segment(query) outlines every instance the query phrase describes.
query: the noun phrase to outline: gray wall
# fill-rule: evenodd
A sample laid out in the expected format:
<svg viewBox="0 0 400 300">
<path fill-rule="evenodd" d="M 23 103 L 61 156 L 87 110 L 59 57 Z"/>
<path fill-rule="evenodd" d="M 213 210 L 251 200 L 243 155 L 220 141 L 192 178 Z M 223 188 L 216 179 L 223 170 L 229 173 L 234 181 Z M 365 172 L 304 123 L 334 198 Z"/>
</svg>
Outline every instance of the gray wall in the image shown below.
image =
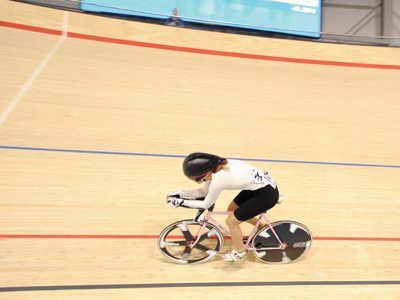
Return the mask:
<svg viewBox="0 0 400 300">
<path fill-rule="evenodd" d="M 400 46 L 400 0 L 323 0 L 322 21 L 322 25 L 323 39 L 329 40 L 350 41 L 358 41 L 361 43 L 368 43 L 385 44 L 395 46 Z M 392 38 L 376 38 L 381 36 L 390 37 Z"/>
<path fill-rule="evenodd" d="M 80 9 L 80 5 L 79 1 L 75 2 L 70 1 L 66 0 L 22 0 L 19 2 L 24 2 L 29 3 L 43 5 L 60 8 L 65 9 L 75 10 L 79 10 Z M 16 0 L 18 1 L 20 0 Z"/>
<path fill-rule="evenodd" d="M 400 1 L 396 0 L 392 0 L 393 2 L 393 9 L 391 12 L 391 16 L 390 18 L 392 23 L 391 24 L 391 36 L 396 37 L 396 41 L 395 39 L 392 44 L 394 46 L 400 46 Z"/>
</svg>

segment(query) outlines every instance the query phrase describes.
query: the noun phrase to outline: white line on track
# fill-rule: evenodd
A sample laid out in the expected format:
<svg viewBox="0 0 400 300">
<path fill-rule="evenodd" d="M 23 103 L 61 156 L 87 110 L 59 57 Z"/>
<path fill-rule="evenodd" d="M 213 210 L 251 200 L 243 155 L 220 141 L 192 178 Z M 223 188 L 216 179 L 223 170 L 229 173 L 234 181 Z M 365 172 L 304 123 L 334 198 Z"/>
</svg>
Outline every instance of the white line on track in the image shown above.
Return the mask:
<svg viewBox="0 0 400 300">
<path fill-rule="evenodd" d="M 27 81 L 22 87 L 17 94 L 1 114 L 0 117 L 0 128 L 7 118 L 20 101 L 43 70 L 63 43 L 67 36 L 68 32 L 68 12 L 65 10 L 63 18 L 63 25 L 61 37 L 55 45 L 39 65 L 32 74 Z"/>
</svg>

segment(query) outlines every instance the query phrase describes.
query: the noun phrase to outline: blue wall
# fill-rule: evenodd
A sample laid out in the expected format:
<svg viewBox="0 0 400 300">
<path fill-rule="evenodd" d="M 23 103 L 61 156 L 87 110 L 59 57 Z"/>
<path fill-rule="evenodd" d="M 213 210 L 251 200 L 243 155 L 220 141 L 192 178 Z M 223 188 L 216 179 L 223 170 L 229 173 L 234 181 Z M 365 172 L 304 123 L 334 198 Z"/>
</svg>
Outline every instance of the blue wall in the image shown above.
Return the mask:
<svg viewBox="0 0 400 300">
<path fill-rule="evenodd" d="M 167 19 L 172 13 L 173 8 L 178 8 L 179 16 L 185 21 L 190 21 L 202 23 L 215 24 L 286 33 L 314 37 L 320 37 L 321 19 L 321 0 L 89 0 L 85 2 L 85 0 L 81 2 L 81 9 L 85 10 L 116 13 Z"/>
</svg>

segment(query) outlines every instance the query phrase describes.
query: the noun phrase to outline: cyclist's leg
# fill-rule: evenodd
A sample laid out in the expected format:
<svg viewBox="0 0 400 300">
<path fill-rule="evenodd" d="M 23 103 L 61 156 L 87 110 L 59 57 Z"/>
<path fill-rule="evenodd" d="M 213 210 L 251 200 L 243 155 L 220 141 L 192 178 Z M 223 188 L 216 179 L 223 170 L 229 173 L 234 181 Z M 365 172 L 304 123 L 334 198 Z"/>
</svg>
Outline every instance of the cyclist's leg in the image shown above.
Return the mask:
<svg viewBox="0 0 400 300">
<path fill-rule="evenodd" d="M 250 191 L 246 190 L 239 193 L 234 200 L 234 202 L 238 207 L 233 213 L 229 215 L 226 221 L 230 231 L 232 240 L 235 248 L 229 253 L 223 256 L 225 260 L 233 262 L 239 259 L 244 255 L 243 235 L 239 225 L 243 222 L 251 220 L 263 212 L 268 210 L 277 204 L 279 197 L 279 193 L 277 188 L 275 189 L 271 186 L 267 186 L 254 191 Z M 232 203 L 231 207 L 234 207 Z"/>
<path fill-rule="evenodd" d="M 274 207 L 277 203 L 279 199 L 279 193 L 278 188 L 274 188 L 269 185 L 254 191 L 252 191 L 253 197 L 244 202 L 241 206 L 240 204 L 239 207 L 234 213 L 237 219 L 242 221 L 253 218 L 253 217 L 258 215 Z"/>
<path fill-rule="evenodd" d="M 240 224 L 245 221 L 251 224 L 255 225 L 257 221 L 257 218 L 253 217 L 252 218 L 239 220 L 235 215 L 236 211 L 248 201 L 254 198 L 254 192 L 247 190 L 243 190 L 238 194 L 228 207 L 228 211 L 233 211 L 226 220 L 226 224 L 228 225 L 232 241 L 234 245 L 234 249 L 230 252 L 224 255 L 223 259 L 227 261 L 232 262 L 239 260 L 245 255 L 245 248 L 243 242 L 243 234 L 241 229 Z"/>
<path fill-rule="evenodd" d="M 235 214 L 230 214 L 226 220 L 226 224 L 228 225 L 230 233 L 234 246 L 237 251 L 242 252 L 245 250 L 243 242 L 243 234 L 240 225 L 243 221 L 239 221 L 234 215 Z"/>
<path fill-rule="evenodd" d="M 231 202 L 228 206 L 227 211 L 231 211 L 233 212 L 237 209 L 243 204 L 250 199 L 254 197 L 254 195 L 253 191 L 245 190 L 239 193 Z M 258 217 L 255 217 L 250 219 L 245 221 L 245 222 L 255 226 L 258 221 Z M 264 223 L 260 223 L 258 227 L 258 229 L 264 228 L 265 224 Z"/>
<path fill-rule="evenodd" d="M 279 192 L 277 188 L 274 189 L 272 186 L 269 185 L 254 191 L 252 191 L 252 197 L 242 202 L 242 204 L 235 210 L 233 214 L 236 218 L 238 220 L 243 222 L 255 219 L 257 220 L 256 216 L 257 216 L 263 212 L 267 211 L 276 205 L 278 201 L 279 197 Z M 247 195 L 251 195 L 248 192 Z"/>
</svg>

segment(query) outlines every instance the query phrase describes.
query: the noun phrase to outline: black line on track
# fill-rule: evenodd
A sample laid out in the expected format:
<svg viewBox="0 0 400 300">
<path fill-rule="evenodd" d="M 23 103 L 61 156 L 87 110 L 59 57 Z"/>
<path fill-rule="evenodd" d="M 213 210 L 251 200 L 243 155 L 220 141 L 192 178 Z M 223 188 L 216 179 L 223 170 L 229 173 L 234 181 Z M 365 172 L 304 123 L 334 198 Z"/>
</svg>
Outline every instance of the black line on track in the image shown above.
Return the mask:
<svg viewBox="0 0 400 300">
<path fill-rule="evenodd" d="M 50 291 L 73 290 L 89 290 L 112 289 L 138 289 L 161 288 L 175 288 L 198 287 L 243 287 L 266 286 L 337 286 L 360 285 L 400 285 L 400 281 L 285 281 L 283 282 L 228 282 L 180 283 L 163 283 L 141 284 L 115 284 L 93 285 L 70 285 L 48 286 L 0 287 L 0 292 L 14 292 L 37 291 Z"/>
</svg>

